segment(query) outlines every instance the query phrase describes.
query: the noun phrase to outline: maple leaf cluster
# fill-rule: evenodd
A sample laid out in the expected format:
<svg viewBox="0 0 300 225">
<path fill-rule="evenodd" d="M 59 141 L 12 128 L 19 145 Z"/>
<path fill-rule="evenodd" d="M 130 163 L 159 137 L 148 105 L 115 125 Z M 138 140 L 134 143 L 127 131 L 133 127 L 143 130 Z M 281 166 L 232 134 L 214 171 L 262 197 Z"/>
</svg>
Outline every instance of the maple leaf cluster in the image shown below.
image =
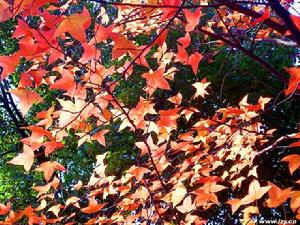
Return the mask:
<svg viewBox="0 0 300 225">
<path fill-rule="evenodd" d="M 203 224 L 207 222 L 203 214 L 214 206 L 225 204 L 231 207 L 231 212 L 241 211 L 243 224 L 254 224 L 250 215 L 259 214 L 258 201 L 264 201 L 264 207 L 276 208 L 288 200 L 296 218 L 300 220 L 300 191 L 293 187 L 281 188 L 270 182 L 260 180 L 255 161 L 263 153 L 273 149 L 276 144 L 285 139 L 295 140 L 289 147 L 300 147 L 300 133 L 286 135 L 274 143 L 269 142 L 275 130 L 258 131 L 262 125 L 260 114 L 266 110 L 271 98 L 261 96 L 255 105 L 248 102 L 248 96 L 243 97 L 238 106 L 231 106 L 217 109 L 213 116 L 205 116 L 195 105 L 210 95 L 210 82 L 203 76 L 199 79 L 202 61 L 213 61 L 195 48 L 190 48 L 197 35 L 203 34 L 207 42 L 212 38 L 217 39 L 216 47 L 228 44 L 240 50 L 276 75 L 273 68 L 247 50 L 233 38 L 224 39 L 235 31 L 246 30 L 266 21 L 269 26 L 257 33 L 255 40 L 283 33 L 292 36 L 293 32 L 280 30 L 281 23 L 272 18 L 268 7 L 258 5 L 254 7 L 249 15 L 237 11 L 237 4 L 222 5 L 220 0 L 214 17 L 202 24 L 206 8 L 216 1 L 194 1 L 190 5 L 186 0 L 148 1 L 142 4 L 137 1 L 125 1 L 108 4 L 117 12 L 114 16 L 109 16 L 108 10 L 102 6 L 110 2 L 99 1 L 100 7 L 99 15 L 95 19 L 84 4 L 74 13 L 69 12 L 72 6 L 80 5 L 81 1 L 69 1 L 17 0 L 12 2 L 1 0 L 0 5 L 0 22 L 14 17 L 18 22 L 12 36 L 18 40 L 19 50 L 9 56 L 0 56 L 1 80 L 8 79 L 10 74 L 14 72 L 22 59 L 32 64 L 21 76 L 18 86 L 9 91 L 18 99 L 21 112 L 25 117 L 33 105 L 44 101 L 39 89 L 43 86 L 60 93 L 52 106 L 36 114 L 37 123 L 22 128 L 31 134 L 21 139 L 23 151 L 8 163 L 23 166 L 26 171 L 34 170 L 42 172 L 45 182 L 32 188 L 37 192 L 38 206 L 30 205 L 24 209 L 12 210 L 10 203 L 0 205 L 0 215 L 6 215 L 1 224 L 13 224 L 27 217 L 28 224 L 76 224 L 77 215 L 87 215 L 85 224 Z M 54 194 L 63 186 L 63 179 L 57 175 L 66 172 L 68 168 L 49 157 L 58 151 L 63 151 L 65 139 L 71 129 L 78 140 L 78 147 L 87 142 L 97 141 L 105 148 L 111 124 L 118 124 L 118 131 L 129 130 L 136 136 L 135 150 L 138 154 L 135 164 L 120 175 L 107 175 L 106 153 L 97 155 L 92 173 L 87 184 L 80 181 L 73 186 L 73 190 L 81 190 L 85 194 L 69 196 L 63 201 L 57 201 Z M 145 84 L 135 105 L 128 105 L 118 98 L 117 91 L 121 81 L 133 84 L 132 77 L 137 74 Z M 172 87 L 175 79 L 186 79 L 182 74 L 177 74 L 179 65 L 190 69 L 196 81 L 190 85 L 191 99 Z M 284 93 L 289 96 L 299 91 L 300 73 L 297 67 L 285 69 L 291 75 Z M 300 154 L 292 154 L 283 158 L 281 163 L 287 163 L 292 175 L 300 166 Z M 172 29 L 181 30 L 185 34 L 177 39 L 174 50 L 167 43 L 167 38 Z M 110 60 L 119 63 L 107 64 L 103 62 L 101 45 L 109 47 L 111 56 Z M 168 93 L 163 108 L 157 101 L 156 92 Z M 79 45 L 82 50 L 78 59 L 66 49 Z M 149 42 L 142 44 L 135 40 L 141 35 L 147 35 Z M 30 23 L 30 17 L 38 17 L 39 22 L 35 25 Z M 46 161 L 38 161 L 39 154 L 44 154 Z M 179 120 L 186 125 L 187 129 L 180 129 Z M 137 72 L 136 67 L 142 67 L 144 72 Z M 247 191 L 240 192 L 247 183 Z"/>
</svg>

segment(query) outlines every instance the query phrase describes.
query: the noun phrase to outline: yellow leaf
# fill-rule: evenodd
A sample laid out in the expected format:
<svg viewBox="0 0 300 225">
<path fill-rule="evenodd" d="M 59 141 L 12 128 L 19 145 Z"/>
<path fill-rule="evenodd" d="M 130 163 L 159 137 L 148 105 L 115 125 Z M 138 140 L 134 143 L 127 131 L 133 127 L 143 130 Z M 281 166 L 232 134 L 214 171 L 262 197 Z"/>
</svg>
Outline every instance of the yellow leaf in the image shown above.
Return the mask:
<svg viewBox="0 0 300 225">
<path fill-rule="evenodd" d="M 189 196 L 185 198 L 182 205 L 180 206 L 175 207 L 178 208 L 176 209 L 183 213 L 187 213 L 195 209 L 195 206 L 193 202 L 192 204 L 192 201 L 191 196 Z"/>
<path fill-rule="evenodd" d="M 58 216 L 58 215 L 62 206 L 61 204 L 57 204 L 59 205 L 55 205 L 49 208 L 48 211 L 52 212 L 57 218 Z"/>
<path fill-rule="evenodd" d="M 253 180 L 255 181 L 252 181 L 249 187 L 249 191 L 247 196 L 245 196 L 242 200 L 242 204 L 244 205 L 249 204 L 256 200 L 260 199 L 271 187 L 272 186 L 261 187 L 258 181 L 257 180 Z"/>
<path fill-rule="evenodd" d="M 175 206 L 179 204 L 183 199 L 187 193 L 187 191 L 184 185 L 180 182 L 174 187 L 175 189 L 176 190 L 172 191 L 171 200 L 173 204 L 173 206 Z"/>
<path fill-rule="evenodd" d="M 204 98 L 206 94 L 208 94 L 208 92 L 206 90 L 206 89 L 210 83 L 211 82 L 205 82 L 207 83 L 201 82 L 197 82 L 192 85 L 195 89 L 196 87 L 196 92 L 194 96 L 195 99 L 197 97 L 200 96 Z"/>
<path fill-rule="evenodd" d="M 47 203 L 45 199 L 43 199 L 40 204 L 37 208 L 34 209 L 37 211 L 39 211 L 45 209 L 47 205 Z"/>
<path fill-rule="evenodd" d="M 8 163 L 16 165 L 20 165 L 24 166 L 25 170 L 28 171 L 29 171 L 34 161 L 34 155 L 33 151 L 29 146 L 25 145 L 24 145 L 23 149 L 23 153 L 20 154 L 8 162 Z"/>
</svg>

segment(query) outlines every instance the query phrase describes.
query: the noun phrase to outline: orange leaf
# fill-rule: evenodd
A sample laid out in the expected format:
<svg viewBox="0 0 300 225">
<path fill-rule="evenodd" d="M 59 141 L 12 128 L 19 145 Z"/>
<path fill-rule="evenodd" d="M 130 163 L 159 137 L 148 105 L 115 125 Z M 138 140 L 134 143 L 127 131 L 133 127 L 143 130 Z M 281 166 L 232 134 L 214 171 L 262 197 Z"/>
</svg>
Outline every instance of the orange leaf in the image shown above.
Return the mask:
<svg viewBox="0 0 300 225">
<path fill-rule="evenodd" d="M 39 112 L 36 116 L 37 118 L 41 119 L 43 119 L 36 124 L 39 125 L 45 125 L 45 129 L 47 129 L 52 125 L 53 121 L 53 120 L 52 116 L 51 116 L 54 111 L 55 106 L 51 106 L 48 110 Z"/>
<path fill-rule="evenodd" d="M 49 181 L 55 170 L 65 171 L 64 165 L 63 167 L 60 163 L 59 163 L 55 161 L 53 162 L 48 161 L 43 163 L 36 169 L 36 171 L 40 171 L 43 172 L 44 176 L 46 181 Z"/>
<path fill-rule="evenodd" d="M 178 61 L 184 64 L 187 62 L 188 58 L 188 54 L 185 49 L 185 48 L 179 45 L 177 45 L 178 49 L 177 58 L 176 56 L 176 61 Z"/>
<path fill-rule="evenodd" d="M 19 60 L 20 56 L 18 52 L 17 52 L 9 56 L 0 56 L 0 66 L 1 66 L 3 71 L 2 72 L 0 75 L 0 81 L 4 79 L 9 75 L 14 72 L 16 68 L 19 63 Z M 1 14 L 0 16 L 1 18 Z"/>
<path fill-rule="evenodd" d="M 153 71 L 150 70 L 149 72 L 143 74 L 142 77 L 146 79 L 147 81 L 147 89 L 146 89 L 151 96 L 157 88 L 168 90 L 170 90 L 170 87 L 168 82 L 164 77 L 164 68 L 159 68 L 158 70 L 153 72 Z"/>
<path fill-rule="evenodd" d="M 183 48 L 187 48 L 190 44 L 191 40 L 189 33 L 190 32 L 186 32 L 185 36 L 178 39 L 177 41 L 181 44 Z"/>
<path fill-rule="evenodd" d="M 55 151 L 55 149 L 63 148 L 64 146 L 61 142 L 51 141 L 47 142 L 43 143 L 43 144 L 45 148 L 45 154 L 48 155 Z"/>
<path fill-rule="evenodd" d="M 83 43 L 82 46 L 84 50 L 83 54 L 80 60 L 81 63 L 86 63 L 93 59 L 94 59 L 98 60 L 101 56 L 101 52 L 100 51 L 94 44 L 90 42 L 91 43 Z"/>
<path fill-rule="evenodd" d="M 267 203 L 268 207 L 273 208 L 277 207 L 279 206 L 289 198 L 291 193 L 292 188 L 287 188 L 283 190 L 278 187 L 275 185 L 271 183 L 268 184 L 272 186 L 271 187 L 268 192 L 269 196 L 269 198 L 267 201 Z"/>
<path fill-rule="evenodd" d="M 114 47 L 112 51 L 112 58 L 115 59 L 116 59 L 122 56 L 128 52 L 129 52 L 131 56 L 136 56 L 139 52 L 136 45 L 130 40 L 126 39 L 124 36 L 114 33 L 111 36 L 112 40 L 116 43 L 114 43 Z"/>
<path fill-rule="evenodd" d="M 192 69 L 195 75 L 197 73 L 198 69 L 199 62 L 200 62 L 203 57 L 202 54 L 201 54 L 197 52 L 193 54 L 188 58 L 187 64 L 191 65 Z"/>
<path fill-rule="evenodd" d="M 28 171 L 29 171 L 34 161 L 34 153 L 32 149 L 29 146 L 25 145 L 23 147 L 23 153 L 20 154 L 8 162 L 8 163 L 16 165 L 20 165 L 24 166 L 25 170 Z"/>
<path fill-rule="evenodd" d="M 107 27 L 105 27 L 99 24 L 96 24 L 94 29 L 95 35 L 95 41 L 97 42 L 101 42 L 109 38 L 111 33 L 112 33 L 112 31 L 114 27 L 114 25 L 113 24 Z"/>
<path fill-rule="evenodd" d="M 102 112 L 104 119 L 109 120 L 112 116 L 113 115 L 109 110 L 105 108 L 106 109 L 102 109 Z"/>
<path fill-rule="evenodd" d="M 295 147 L 300 147 L 300 141 L 297 141 L 292 143 L 288 146 Z"/>
<path fill-rule="evenodd" d="M 176 12 L 176 8 L 162 7 L 163 14 L 161 18 L 162 21 L 166 19 L 171 18 Z M 162 1 L 163 4 L 161 5 L 169 5 L 180 6 L 181 2 L 180 0 L 166 0 Z"/>
<path fill-rule="evenodd" d="M 132 197 L 135 199 L 140 199 L 144 201 L 146 201 L 147 200 L 149 196 L 149 192 L 145 187 L 141 186 L 135 191 L 135 192 Z"/>
<path fill-rule="evenodd" d="M 9 203 L 6 205 L 4 205 L 0 203 L 0 215 L 4 215 L 8 213 L 9 212 L 11 207 L 10 203 Z"/>
<path fill-rule="evenodd" d="M 290 197 L 291 197 L 290 205 L 291 209 L 295 212 L 300 208 L 300 191 L 294 191 L 292 192 Z"/>
<path fill-rule="evenodd" d="M 177 124 L 176 120 L 181 116 L 178 113 L 180 109 L 181 108 L 174 108 L 176 109 L 164 110 L 160 110 L 159 112 L 160 118 L 158 122 L 157 121 L 157 125 L 159 128 L 168 127 L 174 129 L 172 128 L 176 128 Z"/>
<path fill-rule="evenodd" d="M 149 135 L 146 142 L 147 142 L 147 146 L 144 142 L 136 142 L 135 144 L 141 151 L 140 155 L 143 156 L 148 153 L 148 148 L 149 146 L 149 150 L 154 151 L 155 151 L 159 148 L 153 143 L 153 140 L 151 136 L 152 135 Z"/>
<path fill-rule="evenodd" d="M 283 158 L 281 161 L 288 162 L 289 169 L 291 174 L 293 174 L 295 170 L 297 170 L 300 166 L 300 155 L 294 154 L 290 155 L 289 155 Z"/>
<path fill-rule="evenodd" d="M 196 196 L 195 201 L 196 206 L 201 206 L 205 205 L 209 202 L 211 201 L 212 202 L 216 204 L 218 204 L 218 200 L 217 196 L 213 193 L 210 193 L 205 190 L 202 188 L 199 188 L 193 192 L 198 196 Z"/>
<path fill-rule="evenodd" d="M 76 84 L 74 80 L 74 74 L 69 70 L 63 69 L 61 78 L 56 81 L 52 84 L 50 84 L 50 88 L 53 89 L 58 89 L 67 91 L 67 94 L 72 97 L 74 96 L 76 88 Z"/>
<path fill-rule="evenodd" d="M 55 140 L 54 139 L 50 132 L 46 130 L 41 127 L 35 126 L 27 126 L 29 127 L 24 127 L 24 129 L 28 129 L 29 130 L 32 132 L 30 137 L 24 138 L 22 140 L 23 143 L 32 146 L 30 147 L 34 150 L 37 149 L 32 147 L 34 146 L 32 145 L 39 144 L 43 143 L 44 139 L 44 137 L 46 137 L 51 140 Z"/>
<path fill-rule="evenodd" d="M 91 140 L 96 140 L 101 144 L 104 146 L 106 146 L 105 139 L 104 135 L 110 131 L 108 130 L 100 130 L 91 137 Z"/>
<path fill-rule="evenodd" d="M 43 99 L 35 92 L 30 90 L 26 90 L 25 88 L 20 87 L 15 89 L 10 90 L 10 92 L 19 98 L 20 104 L 20 109 L 23 115 L 23 116 L 27 113 L 30 108 L 34 103 L 38 103 L 42 102 Z"/>
<path fill-rule="evenodd" d="M 29 56 L 33 56 L 35 55 L 38 48 L 39 47 L 35 40 L 31 37 L 24 37 L 26 38 L 22 38 L 19 42 L 19 46 L 20 50 L 19 51 L 20 55 L 25 56 L 23 57 Z"/>
<path fill-rule="evenodd" d="M 11 8 L 9 3 L 3 0 L 0 0 L 0 21 L 1 23 L 9 19 L 10 17 L 11 19 L 12 13 L 10 9 L 11 9 Z"/>
<path fill-rule="evenodd" d="M 80 13 L 74 14 L 65 18 L 58 26 L 54 34 L 54 38 L 55 38 L 67 32 L 71 34 L 73 37 L 81 42 L 86 42 L 86 35 L 85 31 L 89 26 L 91 22 L 90 14 L 86 8 L 85 7 L 82 13 Z"/>
<path fill-rule="evenodd" d="M 98 202 L 93 198 L 89 200 L 89 206 L 85 208 L 81 209 L 82 212 L 88 214 L 92 214 L 97 212 L 103 208 L 106 204 L 107 203 L 102 204 L 98 204 Z"/>
<path fill-rule="evenodd" d="M 187 24 L 185 30 L 188 32 L 193 31 L 198 24 L 199 24 L 201 15 L 201 8 L 199 7 L 193 12 L 189 11 L 191 10 L 185 9 L 184 8 L 183 12 L 186 18 L 187 22 Z"/>
<path fill-rule="evenodd" d="M 292 67 L 290 68 L 286 68 L 286 71 L 290 74 L 290 78 L 289 82 L 288 87 L 285 91 L 285 94 L 288 95 L 292 93 L 297 89 L 299 90 L 300 88 L 299 83 L 300 85 L 300 67 Z"/>
<path fill-rule="evenodd" d="M 57 60 L 60 59 L 64 59 L 65 56 L 63 52 L 59 51 L 60 49 L 61 51 L 60 47 L 56 47 L 58 48 L 53 48 L 49 51 L 51 54 L 48 60 L 48 63 L 51 64 Z"/>
<path fill-rule="evenodd" d="M 257 180 L 253 180 L 250 184 L 249 188 L 248 195 L 247 195 L 241 200 L 243 205 L 249 204 L 256 200 L 260 199 L 271 187 L 272 186 L 269 186 L 261 187 L 258 181 Z"/>
<path fill-rule="evenodd" d="M 34 190 L 38 192 L 40 193 L 37 195 L 42 195 L 49 191 L 51 187 L 54 189 L 56 189 L 60 183 L 60 181 L 55 175 L 53 179 L 53 180 L 45 185 L 43 186 L 37 186 L 33 187 Z"/>
<path fill-rule="evenodd" d="M 166 39 L 168 31 L 168 29 L 165 29 L 161 34 L 159 30 L 160 35 L 159 36 L 156 40 L 155 43 L 159 45 L 160 46 L 162 46 Z"/>
<path fill-rule="evenodd" d="M 225 186 L 216 184 L 216 182 L 207 182 L 203 187 L 204 190 L 208 192 L 213 193 L 219 192 L 227 188 Z"/>
<path fill-rule="evenodd" d="M 128 173 L 133 175 L 137 180 L 138 181 L 140 181 L 142 179 L 144 174 L 150 172 L 150 170 L 144 167 L 140 167 L 132 166 L 131 168 L 127 170 Z"/>
<path fill-rule="evenodd" d="M 226 202 L 231 205 L 232 213 L 233 214 L 239 209 L 242 204 L 241 201 L 241 199 L 232 199 Z"/>
<path fill-rule="evenodd" d="M 167 99 L 169 100 L 169 101 L 177 105 L 180 105 L 182 100 L 182 96 L 180 92 L 178 92 L 178 94 Z"/>
</svg>

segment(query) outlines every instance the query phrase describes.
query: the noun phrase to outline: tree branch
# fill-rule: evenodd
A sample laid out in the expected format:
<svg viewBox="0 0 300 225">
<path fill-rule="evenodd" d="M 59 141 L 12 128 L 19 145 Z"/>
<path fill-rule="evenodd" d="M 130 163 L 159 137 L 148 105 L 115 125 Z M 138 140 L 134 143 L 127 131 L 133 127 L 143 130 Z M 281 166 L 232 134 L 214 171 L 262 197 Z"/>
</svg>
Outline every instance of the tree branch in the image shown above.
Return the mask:
<svg viewBox="0 0 300 225">
<path fill-rule="evenodd" d="M 0 88 L 2 95 L 1 101 L 3 102 L 3 107 L 5 108 L 9 115 L 15 125 L 17 130 L 23 139 L 27 137 L 27 135 L 25 131 L 21 129 L 21 125 L 19 121 L 10 107 L 9 102 L 6 95 L 6 91 L 1 81 L 0 84 Z M 2 68 L 0 71 L 1 71 L 0 73 L 2 73 Z"/>
<path fill-rule="evenodd" d="M 271 7 L 278 15 L 284 22 L 288 30 L 291 34 L 295 42 L 300 46 L 300 32 L 298 28 L 292 19 L 289 12 L 282 6 L 278 0 L 269 0 L 270 5 Z"/>
<path fill-rule="evenodd" d="M 235 11 L 237 11 L 243 14 L 250 16 L 254 18 L 259 18 L 263 15 L 253 10 L 240 5 L 243 2 L 236 2 L 225 0 L 215 0 L 220 3 Z M 286 27 L 276 22 L 271 19 L 266 19 L 264 22 L 264 24 L 275 30 L 283 35 L 286 33 L 287 29 Z"/>
<path fill-rule="evenodd" d="M 287 135 L 283 136 L 278 139 L 271 145 L 263 149 L 257 153 L 257 156 L 261 155 L 273 149 L 281 142 L 285 140 L 287 140 L 292 138 L 294 137 L 292 136 L 296 134 L 291 134 L 292 135 Z"/>
<path fill-rule="evenodd" d="M 215 33 L 213 33 L 204 29 L 199 26 L 197 28 L 200 32 L 213 38 L 216 39 L 223 41 L 226 44 L 241 51 L 246 55 L 251 58 L 258 63 L 264 67 L 273 74 L 281 81 L 285 83 L 287 83 L 287 79 L 282 73 L 278 72 L 275 68 L 270 65 L 265 61 L 256 55 L 251 51 L 241 46 L 241 45 L 231 41 Z"/>
<path fill-rule="evenodd" d="M 17 107 L 14 101 L 10 92 L 9 91 L 9 85 L 7 81 L 5 79 L 4 82 L 4 87 L 6 90 L 7 91 L 6 94 L 7 95 L 9 100 L 9 104 L 11 105 L 19 119 L 20 120 L 21 120 L 24 125 L 27 126 L 26 122 L 24 118 Z"/>
</svg>

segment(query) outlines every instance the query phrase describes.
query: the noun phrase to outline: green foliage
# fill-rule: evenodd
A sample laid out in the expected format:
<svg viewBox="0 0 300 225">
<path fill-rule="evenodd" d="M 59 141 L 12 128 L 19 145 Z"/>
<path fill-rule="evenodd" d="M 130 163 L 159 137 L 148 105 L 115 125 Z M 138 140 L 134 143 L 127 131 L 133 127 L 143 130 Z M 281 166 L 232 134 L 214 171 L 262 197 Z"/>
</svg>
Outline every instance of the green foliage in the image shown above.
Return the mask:
<svg viewBox="0 0 300 225">
<path fill-rule="evenodd" d="M 3 23 L 0 23 L 0 55 L 7 55 L 11 54 L 17 50 L 18 48 L 17 40 L 11 37 L 12 35 L 13 29 L 16 24 L 16 21 L 14 20 L 9 20 Z"/>
</svg>

